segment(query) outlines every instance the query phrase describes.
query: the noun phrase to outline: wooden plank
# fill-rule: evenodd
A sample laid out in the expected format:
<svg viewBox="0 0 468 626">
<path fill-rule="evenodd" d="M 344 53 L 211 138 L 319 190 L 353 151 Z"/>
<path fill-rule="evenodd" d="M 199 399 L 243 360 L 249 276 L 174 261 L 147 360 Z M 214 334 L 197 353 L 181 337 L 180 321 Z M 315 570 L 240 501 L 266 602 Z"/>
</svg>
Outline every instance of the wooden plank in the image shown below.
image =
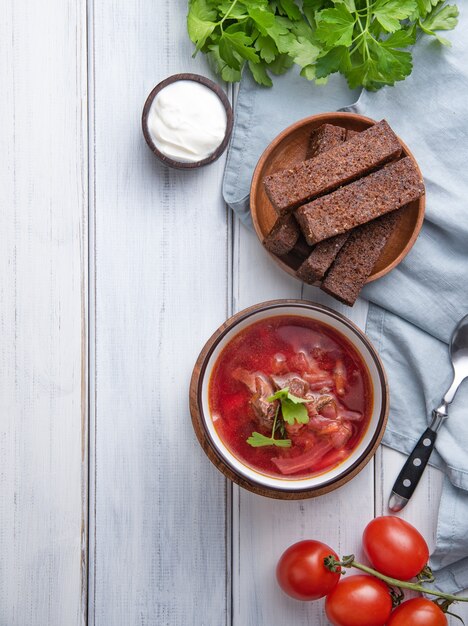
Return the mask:
<svg viewBox="0 0 468 626">
<path fill-rule="evenodd" d="M 226 484 L 221 474 L 208 461 L 195 438 L 188 413 L 188 386 L 192 367 L 205 340 L 227 317 L 230 235 L 228 215 L 220 196 L 223 160 L 203 170 L 189 172 L 171 171 L 157 162 L 145 144 L 140 129 L 140 118 L 145 98 L 155 84 L 172 73 L 187 71 L 209 73 L 202 59 L 191 60 L 192 47 L 187 39 L 185 21 L 186 3 L 161 5 L 153 0 L 132 3 L 121 1 L 95 3 L 91 18 L 94 97 L 94 232 L 93 273 L 95 316 L 92 371 L 92 491 L 89 623 L 97 626 L 223 624 L 229 621 L 226 564 Z"/>
<path fill-rule="evenodd" d="M 416 491 L 408 504 L 399 515 L 415 526 L 421 532 L 428 542 L 431 552 L 435 545 L 437 525 L 437 519 L 444 476 L 440 470 L 428 466 Z M 388 498 L 395 480 L 402 467 L 406 457 L 402 454 L 384 446 L 379 450 L 379 470 L 376 476 L 376 506 L 377 514 L 389 514 L 387 507 Z M 466 603 L 459 603 L 453 606 L 453 612 L 460 616 L 466 623 L 468 619 L 468 607 Z M 450 626 L 454 626 L 460 623 L 458 619 L 448 616 Z"/>
<path fill-rule="evenodd" d="M 237 487 L 233 488 L 232 524 L 233 574 L 233 626 L 282 626 L 289 623 L 299 626 L 320 626 L 328 624 L 323 611 L 323 602 L 301 603 L 290 599 L 280 592 L 274 577 L 276 563 L 283 550 L 289 545 L 303 538 L 317 538 L 327 543 L 340 553 L 357 549 L 363 527 L 374 515 L 374 470 L 372 461 L 355 479 L 337 491 L 316 499 L 300 501 L 277 501 L 259 497 Z M 277 298 L 303 298 L 323 303 L 343 312 L 362 327 L 365 321 L 367 308 L 364 302 L 358 302 L 352 310 L 337 303 L 317 288 L 305 287 L 273 264 L 254 235 L 236 222 L 234 256 L 234 307 L 237 311 L 256 302 Z"/>
<path fill-rule="evenodd" d="M 80 626 L 86 622 L 86 479 L 87 461 L 86 338 L 87 198 L 86 1 L 52 0 L 46 3 L 3 3 L 0 27 L 0 72 L 2 79 L 0 142 L 2 150 L 0 231 L 3 235 L 0 250 L 1 345 L 0 408 L 0 624 L 7 626 Z"/>
</svg>

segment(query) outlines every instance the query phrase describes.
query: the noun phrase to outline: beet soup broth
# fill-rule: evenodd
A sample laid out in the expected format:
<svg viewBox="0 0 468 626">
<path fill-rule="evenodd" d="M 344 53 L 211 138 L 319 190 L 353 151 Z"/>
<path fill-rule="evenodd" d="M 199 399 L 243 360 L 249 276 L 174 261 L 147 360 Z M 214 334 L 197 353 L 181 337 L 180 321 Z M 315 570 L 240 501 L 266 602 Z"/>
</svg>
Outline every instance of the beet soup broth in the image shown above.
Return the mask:
<svg viewBox="0 0 468 626">
<path fill-rule="evenodd" d="M 369 423 L 373 407 L 372 386 L 368 369 L 357 351 L 341 333 L 323 323 L 300 316 L 274 316 L 252 324 L 238 333 L 224 348 L 216 361 L 209 383 L 209 405 L 215 429 L 226 447 L 244 464 L 266 475 L 292 479 L 308 478 L 335 467 L 347 459 L 363 437 Z"/>
</svg>

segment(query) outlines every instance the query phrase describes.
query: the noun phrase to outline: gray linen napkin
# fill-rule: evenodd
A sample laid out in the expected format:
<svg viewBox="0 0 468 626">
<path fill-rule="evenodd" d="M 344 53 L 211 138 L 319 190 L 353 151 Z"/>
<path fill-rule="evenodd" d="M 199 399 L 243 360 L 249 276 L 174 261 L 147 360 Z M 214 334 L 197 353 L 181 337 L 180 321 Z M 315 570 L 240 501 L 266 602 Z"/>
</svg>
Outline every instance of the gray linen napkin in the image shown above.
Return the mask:
<svg viewBox="0 0 468 626">
<path fill-rule="evenodd" d="M 425 179 L 427 195 L 426 220 L 416 244 L 404 261 L 386 277 L 365 287 L 363 295 L 371 302 L 366 330 L 383 359 L 388 374 L 391 393 L 391 412 L 383 443 L 408 454 L 426 426 L 432 409 L 438 404 L 452 377 L 447 346 L 453 327 L 468 311 L 468 23 L 468 7 L 460 2 L 460 24 L 449 36 L 453 44 L 451 49 L 442 49 L 438 43 L 423 37 L 414 48 L 414 70 L 411 77 L 392 88 L 385 88 L 376 93 L 363 92 L 354 106 L 355 96 L 337 75 L 325 87 L 314 86 L 293 73 L 281 77 L 270 90 L 258 88 L 247 75 L 243 77 L 236 106 L 236 120 L 227 162 L 223 186 L 224 198 L 247 226 L 251 226 L 248 195 L 251 176 L 258 157 L 273 137 L 292 122 L 311 114 L 341 108 L 358 112 L 378 120 L 385 118 L 410 147 L 421 167 Z M 438 586 L 453 593 L 468 587 L 468 381 L 460 390 L 450 410 L 450 418 L 440 433 L 432 462 L 445 470 L 447 476 L 439 511 L 436 549 L 431 562 L 438 575 Z"/>
</svg>

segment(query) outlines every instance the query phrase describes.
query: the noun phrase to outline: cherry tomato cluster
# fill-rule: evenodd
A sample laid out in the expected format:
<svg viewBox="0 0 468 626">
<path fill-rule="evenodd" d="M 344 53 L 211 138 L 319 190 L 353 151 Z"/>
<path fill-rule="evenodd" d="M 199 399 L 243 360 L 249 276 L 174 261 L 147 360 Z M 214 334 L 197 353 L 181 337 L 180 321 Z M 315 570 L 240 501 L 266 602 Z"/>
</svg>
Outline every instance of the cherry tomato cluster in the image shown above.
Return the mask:
<svg viewBox="0 0 468 626">
<path fill-rule="evenodd" d="M 305 540 L 290 546 L 283 554 L 278 563 L 276 573 L 279 585 L 286 594 L 298 600 L 315 600 L 325 597 L 325 611 L 328 619 L 333 626 L 427 626 L 447 626 L 448 622 L 444 613 L 436 603 L 421 597 L 406 601 L 392 611 L 393 603 L 390 589 L 386 583 L 374 576 L 365 574 L 352 575 L 341 579 L 341 570 L 331 571 L 325 564 L 325 559 L 330 556 L 339 561 L 337 554 L 326 544 L 312 540 Z M 407 522 L 394 516 L 383 516 L 375 519 L 368 524 L 363 533 L 363 549 L 373 568 L 385 576 L 402 581 L 408 581 L 417 576 L 426 566 L 429 556 L 428 546 L 421 534 Z"/>
</svg>

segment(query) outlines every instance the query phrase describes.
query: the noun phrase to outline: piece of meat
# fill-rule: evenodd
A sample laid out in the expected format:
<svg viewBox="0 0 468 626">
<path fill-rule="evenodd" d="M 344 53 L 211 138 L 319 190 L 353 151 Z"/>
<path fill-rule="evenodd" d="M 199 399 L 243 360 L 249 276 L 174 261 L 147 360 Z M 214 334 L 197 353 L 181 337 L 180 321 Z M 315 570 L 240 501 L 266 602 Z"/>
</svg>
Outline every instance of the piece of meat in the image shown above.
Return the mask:
<svg viewBox="0 0 468 626">
<path fill-rule="evenodd" d="M 352 421 L 359 421 L 364 417 L 360 413 L 346 410 L 339 402 L 333 399 L 333 401 L 322 408 L 322 413 L 311 417 L 307 425 L 307 428 L 321 437 L 327 437 L 328 440 L 335 449 L 340 449 L 344 447 L 349 440 L 353 433 Z"/>
<path fill-rule="evenodd" d="M 321 435 L 326 435 L 330 434 L 335 433 L 340 429 L 341 423 L 335 419 L 330 419 L 321 415 L 317 415 L 309 420 L 308 427 L 311 430 Z"/>
<path fill-rule="evenodd" d="M 260 426 L 271 432 L 271 431 L 278 406 L 278 400 L 271 402 L 267 400 L 274 392 L 272 384 L 260 376 L 256 376 L 256 392 L 252 397 L 250 401 L 253 410 Z"/>
<path fill-rule="evenodd" d="M 320 414 L 324 417 L 328 418 L 329 419 L 336 420 L 338 417 L 338 404 L 336 400 L 333 400 L 335 401 L 329 403 L 321 408 Z"/>
<path fill-rule="evenodd" d="M 327 394 L 322 394 L 317 396 L 316 396 L 314 401 L 315 405 L 315 409 L 319 412 L 326 406 L 335 402 L 335 399 L 333 395 Z"/>
<path fill-rule="evenodd" d="M 249 390 L 253 393 L 255 393 L 257 389 L 256 382 L 256 377 L 262 374 L 260 372 L 256 372 L 252 373 L 242 368 L 236 368 L 232 373 L 232 377 L 240 382 L 246 385 Z"/>
<path fill-rule="evenodd" d="M 271 378 L 275 386 L 279 389 L 283 389 L 288 388 L 290 393 L 295 396 L 301 398 L 306 398 L 309 390 L 309 384 L 301 377 L 294 373 L 288 373 L 283 375 L 272 375 Z"/>
<path fill-rule="evenodd" d="M 303 430 L 305 425 L 300 423 L 294 422 L 294 424 L 285 423 L 285 429 L 289 437 L 290 436 L 294 436 L 298 434 L 301 430 Z"/>
<path fill-rule="evenodd" d="M 249 390 L 254 395 L 249 400 L 258 423 L 262 428 L 270 432 L 272 428 L 276 412 L 279 405 L 279 401 L 269 402 L 268 399 L 274 392 L 273 386 L 268 376 L 261 372 L 249 372 L 242 368 L 236 368 L 232 374 L 233 378 L 245 384 Z"/>
</svg>

